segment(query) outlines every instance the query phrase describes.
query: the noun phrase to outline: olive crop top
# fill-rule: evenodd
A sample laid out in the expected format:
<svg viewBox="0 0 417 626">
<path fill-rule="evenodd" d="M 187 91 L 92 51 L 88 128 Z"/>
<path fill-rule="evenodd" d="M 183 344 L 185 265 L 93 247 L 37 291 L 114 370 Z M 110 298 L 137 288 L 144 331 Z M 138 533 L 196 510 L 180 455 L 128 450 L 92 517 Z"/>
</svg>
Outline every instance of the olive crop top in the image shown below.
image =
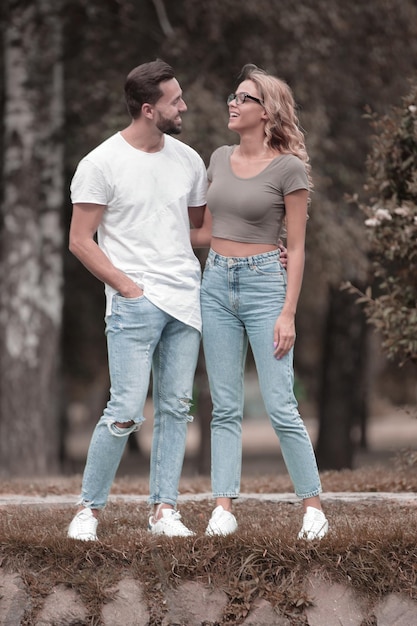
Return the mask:
<svg viewBox="0 0 417 626">
<path fill-rule="evenodd" d="M 236 146 L 225 145 L 215 150 L 211 157 L 207 173 L 210 184 L 207 196 L 207 203 L 213 218 L 212 233 L 214 237 L 249 243 L 278 244 L 285 212 L 284 196 L 299 189 L 310 189 L 304 162 L 293 154 L 283 154 L 274 159 L 258 174 L 250 178 L 240 178 L 233 173 L 230 162 L 230 157 Z"/>
</svg>

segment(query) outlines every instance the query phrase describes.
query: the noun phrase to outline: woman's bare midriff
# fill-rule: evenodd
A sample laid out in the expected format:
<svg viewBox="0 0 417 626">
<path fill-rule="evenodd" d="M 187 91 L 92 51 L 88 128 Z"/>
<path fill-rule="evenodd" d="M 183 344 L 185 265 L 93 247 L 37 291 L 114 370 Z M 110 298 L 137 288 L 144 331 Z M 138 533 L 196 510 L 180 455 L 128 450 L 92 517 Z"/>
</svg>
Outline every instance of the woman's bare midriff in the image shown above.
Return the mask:
<svg viewBox="0 0 417 626">
<path fill-rule="evenodd" d="M 278 249 L 277 245 L 271 244 L 264 244 L 240 242 L 230 240 L 216 237 L 212 237 L 211 244 L 211 248 L 217 253 L 223 256 L 230 257 L 246 257 L 273 251 Z"/>
</svg>

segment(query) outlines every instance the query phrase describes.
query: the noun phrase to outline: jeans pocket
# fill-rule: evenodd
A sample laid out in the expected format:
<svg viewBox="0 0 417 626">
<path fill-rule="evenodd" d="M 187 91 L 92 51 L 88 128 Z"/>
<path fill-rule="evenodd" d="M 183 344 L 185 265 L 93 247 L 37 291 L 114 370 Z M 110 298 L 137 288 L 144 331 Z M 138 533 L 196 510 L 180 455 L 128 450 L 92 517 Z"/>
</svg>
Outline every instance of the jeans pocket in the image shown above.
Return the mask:
<svg viewBox="0 0 417 626">
<path fill-rule="evenodd" d="M 144 298 L 144 293 L 143 293 L 139 296 L 133 298 L 129 297 L 126 297 L 122 296 L 118 291 L 113 297 L 117 298 L 118 299 L 123 302 L 136 302 Z"/>
<path fill-rule="evenodd" d="M 122 296 L 118 291 L 113 297 L 112 304 L 112 314 L 118 314 L 123 313 L 123 311 L 127 312 L 132 311 L 137 308 L 138 304 L 142 303 L 146 299 L 144 294 L 134 298 L 130 298 Z"/>
<path fill-rule="evenodd" d="M 144 311 L 143 308 L 147 301 L 144 295 L 134 298 L 127 298 L 118 293 L 113 295 L 112 301 L 111 314 L 109 317 L 107 325 L 107 330 L 113 329 L 116 330 L 120 330 L 136 322 L 139 315 L 142 316 Z"/>
<path fill-rule="evenodd" d="M 254 264 L 253 268 L 256 273 L 262 276 L 271 277 L 275 278 L 282 277 L 284 273 L 284 269 L 280 263 L 276 260 L 271 260 L 271 262 L 259 264 Z"/>
</svg>

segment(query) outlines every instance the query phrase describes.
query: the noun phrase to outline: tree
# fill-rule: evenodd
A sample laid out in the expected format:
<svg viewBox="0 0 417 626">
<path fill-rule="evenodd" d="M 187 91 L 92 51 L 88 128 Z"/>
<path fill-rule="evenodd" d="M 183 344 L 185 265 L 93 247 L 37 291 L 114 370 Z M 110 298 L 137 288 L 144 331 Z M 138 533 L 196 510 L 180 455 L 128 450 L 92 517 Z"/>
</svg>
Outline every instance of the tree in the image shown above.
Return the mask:
<svg viewBox="0 0 417 626">
<path fill-rule="evenodd" d="M 58 378 L 62 297 L 62 229 L 60 218 L 63 194 L 63 76 L 61 58 L 61 25 L 59 15 L 60 1 L 50 0 L 28 3 L 24 0 L 10 0 L 3 9 L 8 27 L 4 32 L 4 117 L 2 195 L 1 211 L 0 288 L 0 474 L 5 475 L 34 475 L 56 470 L 58 450 L 57 443 L 59 409 Z"/>
<path fill-rule="evenodd" d="M 360 301 L 365 304 L 365 311 L 369 320 L 382 335 L 382 345 L 389 358 L 403 362 L 410 361 L 417 364 L 417 83 L 414 83 L 408 96 L 403 99 L 402 106 L 391 110 L 391 114 L 380 116 L 369 114 L 375 132 L 372 148 L 367 160 L 367 180 L 365 188 L 369 196 L 369 202 L 359 205 L 366 217 L 365 223 L 369 237 L 369 249 L 375 280 L 365 293 L 349 288 L 360 295 Z"/>
<path fill-rule="evenodd" d="M 319 434 L 317 444 L 317 460 L 321 470 L 351 468 L 353 467 L 355 447 L 355 430 L 359 426 L 361 439 L 360 443 L 362 447 L 366 447 L 366 420 L 368 413 L 368 378 L 367 374 L 368 342 L 365 316 L 361 308 L 357 306 L 351 294 L 346 291 L 341 291 L 339 287 L 330 287 L 324 339 L 322 365 L 320 377 L 319 414 Z"/>
</svg>

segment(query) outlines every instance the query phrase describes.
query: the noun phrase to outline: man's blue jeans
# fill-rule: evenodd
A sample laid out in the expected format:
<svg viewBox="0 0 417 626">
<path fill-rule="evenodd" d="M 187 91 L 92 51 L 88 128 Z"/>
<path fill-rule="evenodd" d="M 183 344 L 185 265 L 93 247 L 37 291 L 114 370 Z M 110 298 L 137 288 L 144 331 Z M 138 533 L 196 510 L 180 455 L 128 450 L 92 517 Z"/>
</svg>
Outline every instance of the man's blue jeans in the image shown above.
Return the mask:
<svg viewBox="0 0 417 626">
<path fill-rule="evenodd" d="M 150 503 L 167 503 L 175 506 L 178 495 L 178 487 L 184 458 L 188 423 L 193 419 L 190 413 L 194 377 L 200 342 L 200 333 L 195 329 L 177 320 L 148 301 L 145 296 L 129 299 L 116 294 L 113 298 L 111 315 L 106 318 L 106 327 L 110 380 L 110 399 L 94 431 L 90 444 L 83 478 L 82 493 L 80 503 L 87 507 L 101 509 L 105 505 L 129 435 L 144 421 L 143 411 L 148 392 L 151 370 L 153 379 L 154 425 L 150 469 Z M 133 426 L 126 428 L 116 427 L 116 422 L 122 423 L 134 421 Z"/>
<path fill-rule="evenodd" d="M 239 495 L 241 468 L 241 436 L 244 396 L 244 368 L 249 340 L 254 356 L 263 400 L 274 429 L 279 438 L 283 456 L 297 495 L 303 499 L 319 495 L 321 487 L 314 451 L 308 434 L 299 413 L 293 390 L 294 379 L 292 350 L 284 358 L 277 360 L 273 353 L 273 329 L 284 303 L 286 291 L 286 272 L 279 262 L 279 252 L 271 252 L 248 257 L 224 257 L 210 250 L 203 275 L 201 298 L 203 322 L 203 345 L 213 405 L 213 416 L 211 425 L 212 465 L 212 487 L 214 497 L 226 497 L 235 498 Z"/>
</svg>

